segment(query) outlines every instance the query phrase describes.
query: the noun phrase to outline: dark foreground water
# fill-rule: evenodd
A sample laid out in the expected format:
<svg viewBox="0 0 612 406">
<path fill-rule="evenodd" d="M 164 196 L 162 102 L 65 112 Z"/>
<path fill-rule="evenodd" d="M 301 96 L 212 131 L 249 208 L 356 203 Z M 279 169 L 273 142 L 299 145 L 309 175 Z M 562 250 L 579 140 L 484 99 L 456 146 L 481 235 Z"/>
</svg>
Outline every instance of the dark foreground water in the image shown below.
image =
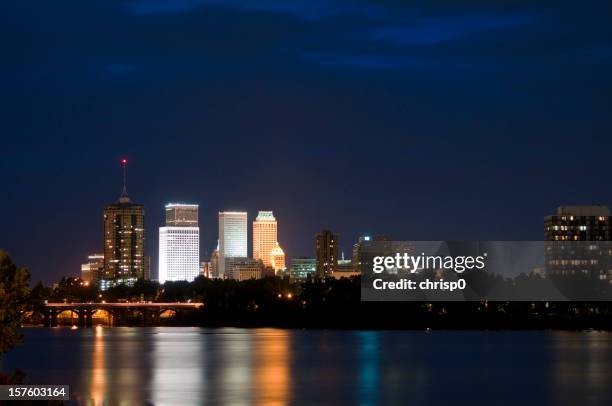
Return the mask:
<svg viewBox="0 0 612 406">
<path fill-rule="evenodd" d="M 68 384 L 78 404 L 144 404 L 167 405 L 217 404 L 239 405 L 246 404 L 277 405 L 287 404 L 436 405 L 612 405 L 612 334 L 597 332 L 494 332 L 469 331 L 397 332 L 313 331 L 232 328 L 212 329 L 159 327 L 161 328 L 25 329 L 26 342 L 5 356 L 1 363 L 4 371 L 19 367 L 28 374 L 28 383 L 47 384 Z"/>
</svg>

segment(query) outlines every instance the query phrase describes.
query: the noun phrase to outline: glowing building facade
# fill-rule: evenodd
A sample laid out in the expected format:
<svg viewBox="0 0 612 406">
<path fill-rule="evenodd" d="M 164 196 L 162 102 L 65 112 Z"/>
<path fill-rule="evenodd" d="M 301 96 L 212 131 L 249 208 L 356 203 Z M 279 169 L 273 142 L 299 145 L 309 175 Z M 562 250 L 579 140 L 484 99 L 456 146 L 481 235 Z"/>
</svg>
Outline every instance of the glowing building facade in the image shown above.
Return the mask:
<svg viewBox="0 0 612 406">
<path fill-rule="evenodd" d="M 247 219 L 248 216 L 246 212 L 225 211 L 219 213 L 219 256 L 218 271 L 219 277 L 225 277 L 226 269 L 226 259 L 231 258 L 240 257 L 244 258 L 248 256 L 247 252 L 248 250 Z"/>
<path fill-rule="evenodd" d="M 277 246 L 278 237 L 277 236 L 277 222 L 272 211 L 259 211 L 257 218 L 253 222 L 253 258 L 256 259 L 262 260 L 265 266 L 272 266 L 273 268 L 271 254 L 273 249 Z"/>
<path fill-rule="evenodd" d="M 272 250 L 270 254 L 271 262 L 271 266 L 275 271 L 275 272 L 287 269 L 286 268 L 285 263 L 285 256 L 284 252 L 277 242 Z"/>
<path fill-rule="evenodd" d="M 198 211 L 198 204 L 177 204 L 173 203 L 166 205 L 166 226 L 159 229 L 159 270 L 158 279 L 161 284 L 167 281 L 193 281 L 200 273 L 199 242 Z"/>
</svg>

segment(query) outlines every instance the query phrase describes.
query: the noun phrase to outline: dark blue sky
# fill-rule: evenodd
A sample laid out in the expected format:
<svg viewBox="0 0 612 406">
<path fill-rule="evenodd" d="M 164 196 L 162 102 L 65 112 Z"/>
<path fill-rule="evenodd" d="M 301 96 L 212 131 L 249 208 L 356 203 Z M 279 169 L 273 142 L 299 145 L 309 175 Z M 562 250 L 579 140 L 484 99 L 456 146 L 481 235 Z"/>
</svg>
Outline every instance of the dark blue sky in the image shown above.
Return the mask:
<svg viewBox="0 0 612 406">
<path fill-rule="evenodd" d="M 560 204 L 611 203 L 612 97 L 612 2 L 463 1 L 377 2 L 217 0 L 55 1 L 15 1 L 0 4 L 0 28 L 3 40 L 0 70 L 1 151 L 0 248 L 7 249 L 17 263 L 29 267 L 35 280 L 54 281 L 61 275 L 77 275 L 80 264 L 89 253 L 102 250 L 102 206 L 117 199 L 121 190 L 119 158 L 130 158 L 129 193 L 146 208 L 147 250 L 157 263 L 157 234 L 166 201 L 199 202 L 202 252 L 213 250 L 217 236 L 218 209 L 246 209 L 252 219 L 258 209 L 273 210 L 279 221 L 279 240 L 289 257 L 314 254 L 313 234 L 325 227 L 338 232 L 346 255 L 358 234 L 387 233 L 398 239 L 542 239 L 542 218 Z"/>
</svg>

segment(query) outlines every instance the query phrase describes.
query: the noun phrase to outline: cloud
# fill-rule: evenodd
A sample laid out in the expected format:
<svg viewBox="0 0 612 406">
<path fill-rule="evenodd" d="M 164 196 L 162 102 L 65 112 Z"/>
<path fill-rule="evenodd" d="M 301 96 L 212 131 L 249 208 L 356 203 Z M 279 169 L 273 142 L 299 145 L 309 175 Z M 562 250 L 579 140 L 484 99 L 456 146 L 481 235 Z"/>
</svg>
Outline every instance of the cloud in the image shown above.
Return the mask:
<svg viewBox="0 0 612 406">
<path fill-rule="evenodd" d="M 288 0 L 284 1 L 262 0 L 258 1 L 248 0 L 135 0 L 126 4 L 124 8 L 128 13 L 137 16 L 144 16 L 162 14 L 176 14 L 189 12 L 197 9 L 214 8 L 222 8 L 244 12 L 268 12 L 284 14 L 307 20 L 316 20 L 340 15 L 355 14 L 370 17 L 382 17 L 385 13 L 384 8 L 379 6 L 357 2 L 325 0 Z"/>
<path fill-rule="evenodd" d="M 201 7 L 205 4 L 203 0 L 175 0 L 171 1 L 161 0 L 142 0 L 138 1 L 134 1 L 127 3 L 124 7 L 127 12 L 133 15 L 142 16 L 160 14 L 171 14 L 184 13 Z"/>
<path fill-rule="evenodd" d="M 374 41 L 387 42 L 402 46 L 412 46 L 433 45 L 461 40 L 481 34 L 521 27 L 531 23 L 536 19 L 533 15 L 464 15 L 460 16 L 430 17 L 419 18 L 411 24 L 401 26 L 379 27 L 374 28 L 368 32 L 370 39 Z"/>
<path fill-rule="evenodd" d="M 510 61 L 494 49 L 488 49 L 483 45 L 493 37 L 512 37 L 514 29 L 527 29 L 536 19 L 535 15 L 517 13 L 502 15 L 476 13 L 472 14 L 427 16 L 411 15 L 397 16 L 390 18 L 388 24 L 372 24 L 366 28 L 352 30 L 349 34 L 339 33 L 335 42 L 331 41 L 313 46 L 301 53 L 301 59 L 322 67 L 338 68 L 343 67 L 364 70 L 409 70 L 425 72 L 436 75 L 446 75 L 452 71 L 465 73 L 487 71 Z M 468 50 L 474 47 L 481 47 L 476 53 Z"/>
<path fill-rule="evenodd" d="M 400 55 L 365 54 L 334 52 L 306 52 L 301 55 L 304 60 L 316 63 L 317 65 L 327 67 L 338 67 L 336 68 L 349 67 L 371 70 L 414 68 L 422 69 L 427 67 L 425 61 Z"/>
</svg>

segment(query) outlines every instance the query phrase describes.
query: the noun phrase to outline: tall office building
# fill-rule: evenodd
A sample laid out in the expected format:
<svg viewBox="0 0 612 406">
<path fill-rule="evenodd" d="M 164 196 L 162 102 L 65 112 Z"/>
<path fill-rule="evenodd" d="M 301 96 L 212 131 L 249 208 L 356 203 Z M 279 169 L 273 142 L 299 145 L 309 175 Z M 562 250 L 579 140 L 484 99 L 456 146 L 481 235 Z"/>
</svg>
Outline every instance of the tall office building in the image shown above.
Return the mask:
<svg viewBox="0 0 612 406">
<path fill-rule="evenodd" d="M 247 212 L 242 212 L 226 211 L 224 212 L 219 212 L 219 258 L 218 269 L 219 277 L 224 277 L 226 269 L 226 259 L 237 257 L 247 258 L 248 245 L 247 226 Z"/>
<path fill-rule="evenodd" d="M 612 246 L 610 242 L 611 233 L 610 212 L 607 206 L 564 206 L 558 208 L 556 214 L 545 217 L 544 223 L 545 255 L 546 274 L 552 277 L 582 275 L 596 280 L 612 282 Z"/>
<path fill-rule="evenodd" d="M 262 260 L 265 266 L 272 266 L 272 261 L 271 254 L 277 243 L 277 222 L 272 211 L 259 211 L 258 215 L 253 223 L 253 258 Z"/>
<path fill-rule="evenodd" d="M 104 270 L 104 254 L 92 254 L 88 256 L 88 261 L 81 265 L 81 278 L 82 280 L 92 284 L 96 284 L 98 280 L 102 277 Z"/>
<path fill-rule="evenodd" d="M 191 281 L 199 275 L 200 271 L 199 244 L 198 204 L 186 204 L 170 203 L 165 206 L 166 214 L 166 226 L 159 228 L 159 268 L 158 281 L 163 284 L 167 281 Z"/>
<path fill-rule="evenodd" d="M 317 268 L 316 275 L 322 278 L 332 276 L 335 269 L 336 269 L 338 261 L 338 236 L 334 234 L 329 230 L 324 230 L 316 235 L 316 250 Z"/>
<path fill-rule="evenodd" d="M 103 289 L 119 284 L 132 285 L 136 280 L 145 276 L 145 268 L 144 247 L 145 243 L 144 214 L 144 207 L 139 204 L 132 203 L 127 193 L 126 184 L 126 170 L 127 160 L 122 160 L 124 175 L 124 182 L 123 191 L 117 203 L 107 205 L 104 209 L 104 271 L 102 277 L 99 281 L 99 285 Z"/>
</svg>

